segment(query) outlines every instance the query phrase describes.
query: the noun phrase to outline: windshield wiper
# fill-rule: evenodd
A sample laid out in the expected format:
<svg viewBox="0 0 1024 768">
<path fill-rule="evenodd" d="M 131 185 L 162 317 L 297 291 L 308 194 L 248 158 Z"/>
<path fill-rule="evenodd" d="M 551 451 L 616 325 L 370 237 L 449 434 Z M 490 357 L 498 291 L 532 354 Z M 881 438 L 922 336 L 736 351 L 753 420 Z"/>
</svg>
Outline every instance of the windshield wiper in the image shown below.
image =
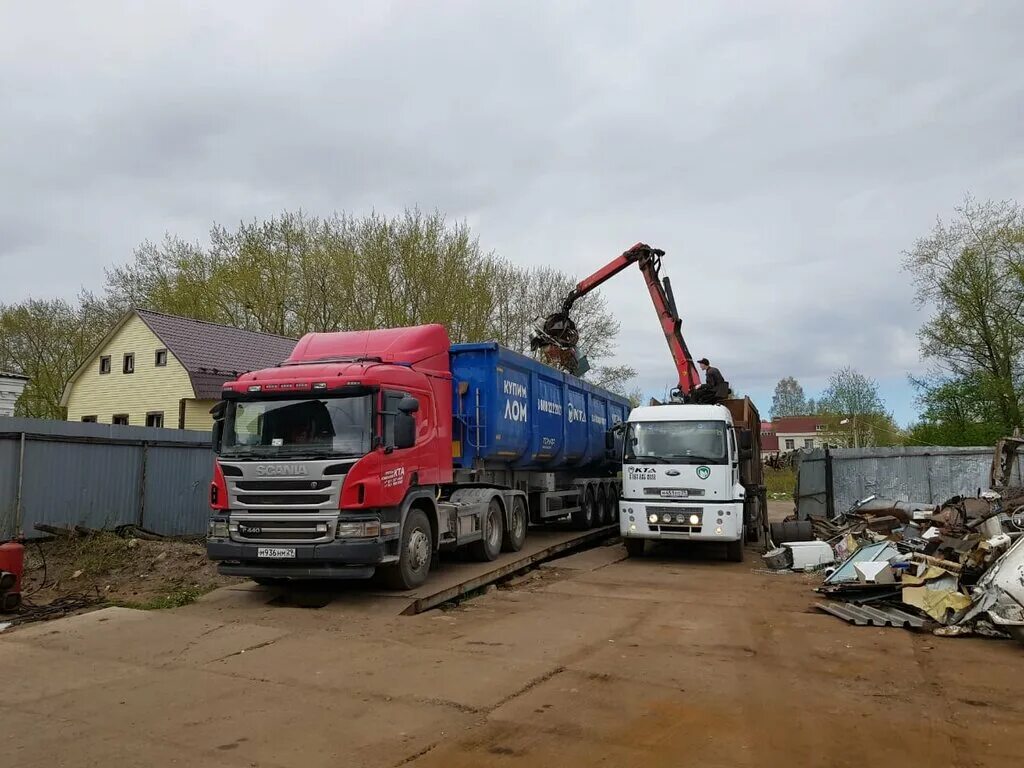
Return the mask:
<svg viewBox="0 0 1024 768">
<path fill-rule="evenodd" d="M 641 456 L 628 459 L 626 463 L 634 463 L 638 464 L 653 463 L 669 463 L 669 459 L 657 456 Z"/>
<path fill-rule="evenodd" d="M 715 464 L 721 461 L 721 457 L 710 457 L 695 455 L 674 455 L 667 458 L 672 462 L 691 464 L 693 463 L 700 464 Z"/>
</svg>

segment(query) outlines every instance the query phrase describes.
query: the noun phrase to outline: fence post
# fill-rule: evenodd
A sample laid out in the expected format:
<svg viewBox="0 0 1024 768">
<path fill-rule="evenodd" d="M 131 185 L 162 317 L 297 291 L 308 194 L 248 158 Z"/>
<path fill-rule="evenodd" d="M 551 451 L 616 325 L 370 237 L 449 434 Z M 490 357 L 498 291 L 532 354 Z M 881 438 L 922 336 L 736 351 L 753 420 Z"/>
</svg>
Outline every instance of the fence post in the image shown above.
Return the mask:
<svg viewBox="0 0 1024 768">
<path fill-rule="evenodd" d="M 26 436 L 26 432 L 20 432 L 19 460 L 15 509 L 12 531 L 15 537 L 23 535 L 22 526 L 22 502 L 25 452 Z"/>
<path fill-rule="evenodd" d="M 142 445 L 139 496 L 139 506 L 138 525 L 141 529 L 145 527 L 145 502 L 147 486 L 148 443 L 149 442 L 143 441 Z"/>
<path fill-rule="evenodd" d="M 831 520 L 835 518 L 833 480 L 833 468 L 832 457 L 830 448 L 826 446 L 824 450 L 825 455 L 824 458 L 825 465 L 824 470 L 826 498 L 826 511 L 827 519 Z"/>
</svg>

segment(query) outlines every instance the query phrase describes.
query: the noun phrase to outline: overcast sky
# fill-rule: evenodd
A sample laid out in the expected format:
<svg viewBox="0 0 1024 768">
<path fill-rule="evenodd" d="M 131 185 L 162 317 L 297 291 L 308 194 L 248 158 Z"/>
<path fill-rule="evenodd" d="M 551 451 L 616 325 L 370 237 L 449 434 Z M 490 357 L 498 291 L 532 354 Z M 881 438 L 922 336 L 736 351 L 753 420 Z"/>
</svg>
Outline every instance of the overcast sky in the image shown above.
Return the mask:
<svg viewBox="0 0 1024 768">
<path fill-rule="evenodd" d="M 902 423 L 915 415 L 907 374 L 922 370 L 914 333 L 926 315 L 916 309 L 900 255 L 969 193 L 980 198 L 1024 198 L 1024 2 L 906 2 L 610 3 L 314 2 L 111 3 L 91 2 L 3 3 L 0 16 L 0 301 L 78 293 L 79 287 L 100 288 L 103 266 L 127 260 L 136 244 L 171 233 L 202 239 L 213 221 L 227 224 L 300 208 L 315 214 L 437 208 L 472 225 L 486 248 L 523 264 L 554 263 L 581 276 L 639 240 L 664 248 L 691 351 L 714 359 L 737 390 L 753 393 L 766 413 L 775 381 L 793 374 L 814 394 L 834 368 L 849 364 L 878 379 L 887 402 Z M 622 323 L 618 361 L 636 366 L 648 394 L 663 393 L 674 372 L 639 273 L 628 272 L 608 284 L 604 292 Z"/>
</svg>

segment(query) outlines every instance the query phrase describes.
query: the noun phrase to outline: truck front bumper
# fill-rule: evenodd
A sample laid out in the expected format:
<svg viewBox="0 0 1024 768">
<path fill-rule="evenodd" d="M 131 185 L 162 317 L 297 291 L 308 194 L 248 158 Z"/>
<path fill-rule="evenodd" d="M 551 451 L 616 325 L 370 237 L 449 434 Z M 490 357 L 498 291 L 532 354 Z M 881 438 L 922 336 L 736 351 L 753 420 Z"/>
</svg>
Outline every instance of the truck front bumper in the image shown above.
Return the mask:
<svg viewBox="0 0 1024 768">
<path fill-rule="evenodd" d="M 659 540 L 735 541 L 743 537 L 743 503 L 705 504 L 696 505 L 692 502 L 669 502 L 661 500 L 647 500 L 643 501 L 621 500 L 619 504 L 621 537 Z M 697 518 L 695 524 L 690 518 L 695 514 Z"/>
<path fill-rule="evenodd" d="M 256 578 L 329 579 L 359 579 L 372 577 L 377 566 L 397 561 L 397 556 L 388 554 L 386 541 L 376 539 L 347 541 L 343 540 L 314 544 L 272 544 L 262 545 L 236 542 L 224 539 L 207 539 L 207 557 L 217 563 L 220 574 Z M 259 549 L 266 547 L 295 549 L 295 558 L 269 559 L 259 557 Z"/>
</svg>

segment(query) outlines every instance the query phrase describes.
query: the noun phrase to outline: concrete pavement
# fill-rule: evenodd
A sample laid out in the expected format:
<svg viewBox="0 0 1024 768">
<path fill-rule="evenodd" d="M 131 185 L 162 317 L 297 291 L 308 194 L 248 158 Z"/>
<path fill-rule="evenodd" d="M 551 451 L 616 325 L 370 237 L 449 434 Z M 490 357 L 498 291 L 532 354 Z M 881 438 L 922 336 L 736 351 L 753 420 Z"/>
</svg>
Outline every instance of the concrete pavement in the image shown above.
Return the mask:
<svg viewBox="0 0 1024 768">
<path fill-rule="evenodd" d="M 1013 643 L 975 639 L 940 639 L 896 629 L 857 628 L 811 610 L 813 576 L 755 574 L 756 563 L 726 564 L 711 550 L 662 551 L 644 560 L 625 560 L 618 546 L 594 549 L 540 569 L 507 590 L 497 590 L 452 609 L 403 618 L 394 599 L 349 589 L 312 602 L 321 608 L 300 608 L 253 584 L 221 590 L 184 609 L 156 612 L 110 609 L 0 634 L 0 764 L 15 766 L 486 766 L 491 765 L 630 766 L 921 765 L 992 766 L 1018 764 L 1024 728 L 1021 652 Z"/>
</svg>

